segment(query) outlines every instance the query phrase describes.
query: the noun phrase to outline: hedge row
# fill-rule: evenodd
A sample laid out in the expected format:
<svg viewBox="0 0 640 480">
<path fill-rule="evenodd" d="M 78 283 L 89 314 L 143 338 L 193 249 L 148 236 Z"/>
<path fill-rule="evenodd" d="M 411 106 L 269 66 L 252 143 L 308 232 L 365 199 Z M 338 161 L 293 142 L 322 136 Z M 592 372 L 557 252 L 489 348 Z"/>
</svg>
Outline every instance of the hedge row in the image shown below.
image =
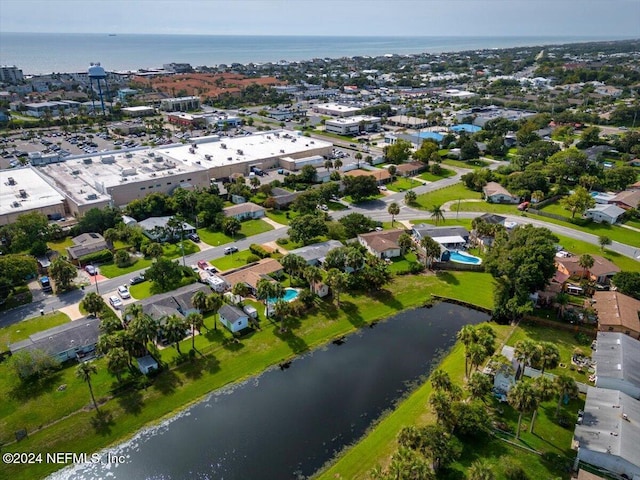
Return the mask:
<svg viewBox="0 0 640 480">
<path fill-rule="evenodd" d="M 105 263 L 113 261 L 113 254 L 109 249 L 104 249 L 97 252 L 90 254 L 84 256 L 79 258 L 79 262 L 83 265 L 94 263 Z"/>
<path fill-rule="evenodd" d="M 270 257 L 270 253 L 266 250 L 260 245 L 256 244 L 251 244 L 249 248 L 250 252 L 260 258 L 265 258 Z"/>
</svg>

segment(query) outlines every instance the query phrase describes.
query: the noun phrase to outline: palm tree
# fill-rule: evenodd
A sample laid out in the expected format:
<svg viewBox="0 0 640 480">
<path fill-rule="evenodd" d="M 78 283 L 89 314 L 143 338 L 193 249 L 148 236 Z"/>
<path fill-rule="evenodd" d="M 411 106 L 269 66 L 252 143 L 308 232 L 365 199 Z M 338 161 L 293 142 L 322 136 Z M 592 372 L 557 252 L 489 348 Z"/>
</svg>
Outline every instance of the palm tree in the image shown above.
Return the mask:
<svg viewBox="0 0 640 480">
<path fill-rule="evenodd" d="M 406 254 L 412 246 L 413 245 L 413 241 L 410 235 L 406 233 L 402 233 L 398 238 L 398 244 L 401 249 L 401 251 L 402 255 Z"/>
<path fill-rule="evenodd" d="M 566 307 L 569 302 L 570 298 L 569 295 L 563 292 L 559 292 L 554 298 L 554 302 L 558 307 L 558 315 L 560 319 L 564 318 L 565 310 Z"/>
<path fill-rule="evenodd" d="M 194 308 L 195 308 L 201 313 L 199 314 L 204 314 L 207 310 L 209 305 L 208 304 L 208 298 L 206 293 L 202 290 L 197 290 L 199 291 L 195 292 L 191 298 L 191 302 Z"/>
<path fill-rule="evenodd" d="M 343 164 L 342 160 L 338 159 L 337 159 L 335 160 L 334 161 L 334 167 L 337 171 L 338 170 L 343 166 Z"/>
<path fill-rule="evenodd" d="M 263 301 L 266 308 L 269 298 L 273 298 L 274 286 L 273 288 L 274 282 L 267 279 L 262 279 L 257 282 L 256 298 Z M 268 307 L 267 312 L 269 311 Z"/>
<path fill-rule="evenodd" d="M 554 343 L 550 342 L 544 342 L 540 344 L 540 353 L 538 363 L 541 368 L 541 373 L 544 374 L 545 369 L 548 368 L 552 369 L 557 367 L 560 362 L 560 353 L 558 347 Z"/>
<path fill-rule="evenodd" d="M 99 411 L 92 387 L 91 380 L 91 376 L 97 373 L 97 369 L 95 365 L 88 362 L 84 362 L 79 364 L 76 368 L 75 373 L 76 377 L 87 383 L 94 406 L 97 412 Z"/>
<path fill-rule="evenodd" d="M 558 417 L 560 412 L 561 407 L 564 397 L 568 395 L 570 397 L 576 397 L 579 392 L 577 384 L 573 378 L 565 374 L 560 374 L 555 377 L 554 382 L 556 390 L 559 396 L 556 412 L 556 417 Z"/>
<path fill-rule="evenodd" d="M 400 210 L 400 209 L 399 205 L 395 202 L 394 202 L 389 205 L 388 209 L 388 213 L 392 216 L 392 227 L 394 224 L 395 220 L 395 216 L 399 214 Z"/>
<path fill-rule="evenodd" d="M 146 349 L 148 342 L 156 340 L 158 333 L 158 322 L 149 315 L 141 314 L 133 317 L 128 326 L 128 330 L 135 341 L 141 345 Z"/>
<path fill-rule="evenodd" d="M 583 272 L 582 276 L 583 278 L 587 276 L 587 271 L 591 269 L 593 266 L 595 262 L 594 258 L 590 255 L 588 254 L 585 254 L 581 255 L 578 262 L 579 266 L 583 268 Z"/>
<path fill-rule="evenodd" d="M 298 276 L 303 270 L 307 266 L 307 262 L 300 256 L 295 254 L 287 254 L 281 259 L 281 263 L 286 273 L 290 274 L 290 286 L 291 284 L 291 278 L 294 276 L 298 277 Z"/>
<path fill-rule="evenodd" d="M 116 377 L 119 384 L 121 380 L 122 373 L 126 370 L 130 363 L 130 359 L 128 354 L 123 347 L 116 347 L 109 350 L 106 355 L 107 363 L 107 370 Z"/>
<path fill-rule="evenodd" d="M 354 156 L 354 157 L 357 161 L 357 167 L 360 168 L 360 161 L 361 161 L 363 157 L 361 153 L 358 151 Z"/>
<path fill-rule="evenodd" d="M 424 237 L 420 242 L 421 247 L 424 249 L 425 259 L 425 267 L 430 268 L 434 259 L 439 259 L 441 254 L 441 247 L 439 243 L 438 243 L 430 237 Z"/>
<path fill-rule="evenodd" d="M 470 393 L 471 399 L 479 399 L 485 402 L 485 399 L 491 391 L 493 384 L 490 377 L 480 372 L 474 372 L 469 379 L 467 387 Z"/>
<path fill-rule="evenodd" d="M 471 369 L 477 369 L 485 361 L 488 356 L 486 349 L 479 343 L 472 343 L 470 346 L 468 351 L 470 364 Z"/>
<path fill-rule="evenodd" d="M 430 380 L 434 390 L 442 390 L 447 391 L 451 390 L 451 380 L 447 372 L 440 369 L 436 369 L 431 375 Z"/>
<path fill-rule="evenodd" d="M 276 320 L 280 320 L 281 325 L 279 330 L 281 334 L 286 332 L 286 320 L 291 312 L 291 307 L 289 303 L 282 300 L 283 299 L 278 299 L 274 305 L 274 316 Z"/>
<path fill-rule="evenodd" d="M 214 312 L 214 330 L 217 330 L 217 318 L 219 309 L 223 306 L 223 298 L 219 293 L 213 292 L 207 296 L 207 300 L 208 310 Z"/>
<path fill-rule="evenodd" d="M 321 271 L 318 267 L 314 266 L 309 266 L 303 271 L 303 275 L 305 279 L 309 284 L 310 291 L 315 293 L 314 290 L 315 285 L 322 280 L 322 275 Z"/>
<path fill-rule="evenodd" d="M 491 468 L 486 460 L 482 459 L 478 459 L 471 464 L 468 471 L 468 480 L 495 480 L 495 475 Z"/>
<path fill-rule="evenodd" d="M 162 245 L 156 242 L 154 242 L 149 244 L 146 248 L 146 254 L 155 260 L 156 260 L 162 256 L 164 252 L 163 251 Z"/>
<path fill-rule="evenodd" d="M 196 312 L 192 312 L 187 315 L 186 319 L 187 323 L 191 326 L 192 338 L 192 350 L 195 350 L 195 330 L 201 330 L 203 323 L 203 318 L 202 314 Z"/>
<path fill-rule="evenodd" d="M 345 288 L 346 284 L 346 274 L 335 268 L 331 268 L 327 273 L 327 277 L 326 279 L 327 283 L 331 289 L 334 297 L 336 300 L 338 307 L 340 307 L 340 295 L 341 291 Z"/>
<path fill-rule="evenodd" d="M 519 439 L 522 418 L 523 414 L 532 412 L 536 409 L 537 405 L 536 390 L 532 382 L 521 381 L 512 386 L 508 393 L 507 398 L 509 403 L 515 410 L 519 412 L 518 422 L 516 435 L 516 439 Z"/>
<path fill-rule="evenodd" d="M 469 347 L 476 339 L 476 332 L 474 326 L 469 324 L 464 326 L 458 331 L 457 335 L 457 340 L 462 342 L 465 347 L 465 378 L 468 378 Z"/>
<path fill-rule="evenodd" d="M 260 185 L 260 181 L 258 177 L 257 176 L 253 176 L 250 180 L 250 184 L 252 188 L 252 193 L 256 194 L 255 193 L 257 189 Z"/>
<path fill-rule="evenodd" d="M 103 309 L 106 305 L 103 298 L 95 292 L 89 292 L 83 299 L 81 302 L 81 306 L 92 315 L 97 317 L 99 313 L 103 311 Z"/>
<path fill-rule="evenodd" d="M 324 167 L 328 170 L 330 171 L 333 168 L 334 164 L 332 160 L 329 159 L 324 162 Z"/>
<path fill-rule="evenodd" d="M 538 352 L 537 344 L 531 340 L 527 339 L 516 342 L 514 349 L 514 355 L 520 364 L 523 372 L 526 366 L 530 366 L 535 358 Z"/>
<path fill-rule="evenodd" d="M 164 335 L 170 343 L 174 343 L 174 344 L 179 355 L 182 355 L 180 348 L 179 342 L 184 339 L 187 326 L 185 319 L 177 315 L 173 314 L 166 318 L 165 324 L 163 326 Z"/>
<path fill-rule="evenodd" d="M 404 198 L 405 204 L 410 205 L 416 202 L 417 198 L 417 194 L 412 190 L 408 190 L 406 193 Z"/>
<path fill-rule="evenodd" d="M 437 227 L 438 223 L 439 225 L 439 221 L 445 222 L 445 219 L 444 212 L 442 209 L 442 205 L 437 204 L 432 206 L 429 210 L 431 214 L 431 218 L 433 218 Z"/>
</svg>

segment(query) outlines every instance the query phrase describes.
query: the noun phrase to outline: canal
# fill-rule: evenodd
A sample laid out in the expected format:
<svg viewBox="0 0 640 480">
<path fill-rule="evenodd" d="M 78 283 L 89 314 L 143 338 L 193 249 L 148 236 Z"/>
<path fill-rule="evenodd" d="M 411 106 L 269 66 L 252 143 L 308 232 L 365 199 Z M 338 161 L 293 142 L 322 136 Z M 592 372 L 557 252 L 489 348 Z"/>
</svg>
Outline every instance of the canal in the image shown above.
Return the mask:
<svg viewBox="0 0 640 480">
<path fill-rule="evenodd" d="M 241 384 L 215 392 L 196 404 L 162 424 L 139 432 L 129 441 L 108 450 L 109 455 L 122 455 L 125 460 L 123 464 L 85 464 L 62 470 L 52 475 L 52 479 L 160 479 L 167 480 L 190 479 L 243 480 L 247 479 L 278 480 L 308 478 L 346 446 L 358 440 L 372 423 L 410 389 L 411 385 L 428 374 L 434 364 L 455 342 L 456 332 L 465 324 L 474 324 L 487 320 L 488 315 L 457 305 L 440 303 L 429 309 L 423 308 L 403 312 L 370 328 L 365 328 L 347 337 L 342 344 L 332 343 L 293 360 L 287 369 L 274 368 Z"/>
</svg>

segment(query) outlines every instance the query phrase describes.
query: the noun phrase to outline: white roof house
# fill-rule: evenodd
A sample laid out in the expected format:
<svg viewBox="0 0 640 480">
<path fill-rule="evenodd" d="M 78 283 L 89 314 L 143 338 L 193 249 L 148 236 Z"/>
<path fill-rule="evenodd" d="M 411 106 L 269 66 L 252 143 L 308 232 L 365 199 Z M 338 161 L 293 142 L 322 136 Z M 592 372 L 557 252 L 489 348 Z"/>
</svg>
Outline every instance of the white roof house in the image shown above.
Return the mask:
<svg viewBox="0 0 640 480">
<path fill-rule="evenodd" d="M 640 401 L 616 390 L 611 390 L 593 387 L 588 388 L 583 417 L 576 426 L 574 433 L 574 446 L 578 448 L 578 459 L 584 462 L 604 469 L 619 475 L 626 475 L 626 478 L 638 478 L 640 474 L 640 410 Z"/>
<path fill-rule="evenodd" d="M 596 387 L 617 390 L 640 400 L 640 341 L 622 333 L 610 332 L 598 332 L 597 339 L 597 347 L 593 355 L 596 366 Z"/>
<path fill-rule="evenodd" d="M 616 223 L 621 215 L 625 213 L 625 210 L 615 205 L 609 204 L 610 205 L 598 204 L 595 206 L 585 211 L 584 216 L 593 220 L 594 221 L 599 223 L 604 222 L 611 224 Z"/>
</svg>

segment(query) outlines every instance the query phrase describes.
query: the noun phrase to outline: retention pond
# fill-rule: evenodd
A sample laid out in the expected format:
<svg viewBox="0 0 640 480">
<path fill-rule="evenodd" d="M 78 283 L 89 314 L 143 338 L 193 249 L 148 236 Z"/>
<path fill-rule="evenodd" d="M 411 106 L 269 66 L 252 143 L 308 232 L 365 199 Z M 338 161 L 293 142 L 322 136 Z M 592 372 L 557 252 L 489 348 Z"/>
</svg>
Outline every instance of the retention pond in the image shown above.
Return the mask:
<svg viewBox="0 0 640 480">
<path fill-rule="evenodd" d="M 403 312 L 385 321 L 295 359 L 286 369 L 274 368 L 241 384 L 215 392 L 161 425 L 142 430 L 129 441 L 108 450 L 109 455 L 122 455 L 125 461 L 119 465 L 103 463 L 78 465 L 52 474 L 54 479 L 216 479 L 225 480 L 240 479 L 283 480 L 309 477 L 346 446 L 358 440 L 383 412 L 394 407 L 396 401 L 410 389 L 412 384 L 424 378 L 438 359 L 455 343 L 456 332 L 465 324 L 474 324 L 487 320 L 488 315 L 457 305 L 441 303 L 430 309 L 422 308 Z"/>
</svg>

